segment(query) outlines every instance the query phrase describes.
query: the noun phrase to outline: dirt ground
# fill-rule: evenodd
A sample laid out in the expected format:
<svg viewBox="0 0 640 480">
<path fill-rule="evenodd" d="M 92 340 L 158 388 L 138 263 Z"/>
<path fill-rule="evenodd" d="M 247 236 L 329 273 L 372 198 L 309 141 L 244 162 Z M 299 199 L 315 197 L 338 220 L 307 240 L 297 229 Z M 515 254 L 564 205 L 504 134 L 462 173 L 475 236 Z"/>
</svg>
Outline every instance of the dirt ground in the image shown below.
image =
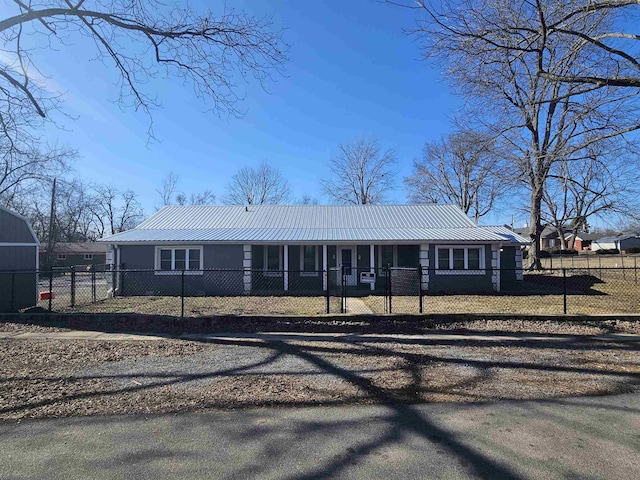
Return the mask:
<svg viewBox="0 0 640 480">
<path fill-rule="evenodd" d="M 452 402 L 473 402 L 500 399 L 535 399 L 581 395 L 594 395 L 633 391 L 640 385 L 640 346 L 636 343 L 614 343 L 595 340 L 588 335 L 616 331 L 637 331 L 637 325 L 616 324 L 603 325 L 495 321 L 477 323 L 475 331 L 526 332 L 539 334 L 535 339 L 462 339 L 382 341 L 351 342 L 335 341 L 283 341 L 231 340 L 204 342 L 166 339 L 155 341 L 8 340 L 0 341 L 0 419 L 17 420 L 24 418 L 191 411 L 262 406 L 299 406 L 337 404 Z"/>
</svg>

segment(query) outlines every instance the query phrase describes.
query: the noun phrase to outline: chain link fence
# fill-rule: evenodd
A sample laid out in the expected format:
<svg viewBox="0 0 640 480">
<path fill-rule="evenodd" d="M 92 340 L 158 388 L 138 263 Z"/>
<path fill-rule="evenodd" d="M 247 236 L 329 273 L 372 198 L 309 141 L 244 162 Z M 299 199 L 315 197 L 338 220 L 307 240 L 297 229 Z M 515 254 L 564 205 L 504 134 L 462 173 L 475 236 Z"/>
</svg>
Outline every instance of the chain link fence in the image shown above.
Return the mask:
<svg viewBox="0 0 640 480">
<path fill-rule="evenodd" d="M 479 272 L 423 270 L 419 268 L 387 268 L 371 269 L 341 268 L 324 271 L 203 270 L 189 271 L 129 270 L 101 266 L 70 268 L 55 268 L 45 271 L 0 271 L 0 311 L 8 312 L 37 307 L 45 311 L 95 313 L 128 313 L 190 317 L 236 314 L 241 315 L 259 315 L 382 314 L 447 314 L 458 313 L 481 314 L 640 314 L 640 291 L 637 266 L 611 267 L 596 263 L 574 268 L 550 268 L 539 271 L 526 271 L 510 269 L 493 270 L 489 268 Z"/>
</svg>

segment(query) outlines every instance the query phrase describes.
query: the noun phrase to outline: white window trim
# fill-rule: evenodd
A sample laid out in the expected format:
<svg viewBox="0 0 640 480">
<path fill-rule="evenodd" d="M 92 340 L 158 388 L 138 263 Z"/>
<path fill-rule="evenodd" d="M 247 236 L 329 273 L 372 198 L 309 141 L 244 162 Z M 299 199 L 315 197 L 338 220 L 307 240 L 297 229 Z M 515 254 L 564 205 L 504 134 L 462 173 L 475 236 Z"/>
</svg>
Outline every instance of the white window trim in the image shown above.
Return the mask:
<svg viewBox="0 0 640 480">
<path fill-rule="evenodd" d="M 263 264 L 263 275 L 269 277 L 281 277 L 283 268 L 283 249 L 281 245 L 264 245 L 263 256 L 264 257 Z M 268 247 L 274 247 L 278 247 L 278 271 L 268 270 Z"/>
<path fill-rule="evenodd" d="M 58 254 L 57 256 L 57 260 L 66 260 L 66 254 Z"/>
<path fill-rule="evenodd" d="M 180 275 L 183 270 L 175 270 L 175 250 L 185 250 L 185 265 L 189 266 L 189 250 L 199 250 L 199 268 L 196 270 L 184 270 L 185 275 L 203 275 L 203 246 L 185 245 L 168 245 L 166 246 L 156 246 L 155 251 L 154 274 L 157 275 Z M 171 250 L 171 270 L 161 270 L 161 250 Z"/>
<path fill-rule="evenodd" d="M 319 274 L 318 269 L 319 271 L 319 259 L 318 253 L 319 249 L 317 245 L 300 245 L 300 277 L 317 277 Z M 315 267 L 313 271 L 304 271 L 304 250 L 305 246 L 315 247 Z"/>
<path fill-rule="evenodd" d="M 484 245 L 437 245 L 435 248 L 435 274 L 440 275 L 484 275 L 486 272 L 485 260 L 486 256 Z M 480 256 L 479 260 L 480 268 L 479 270 L 468 270 L 468 249 L 480 249 Z M 453 269 L 453 249 L 464 249 L 464 269 Z M 448 250 L 449 264 L 450 269 L 446 270 L 439 269 L 440 250 Z"/>
<path fill-rule="evenodd" d="M 84 254 L 84 260 L 93 260 L 93 254 Z"/>
</svg>

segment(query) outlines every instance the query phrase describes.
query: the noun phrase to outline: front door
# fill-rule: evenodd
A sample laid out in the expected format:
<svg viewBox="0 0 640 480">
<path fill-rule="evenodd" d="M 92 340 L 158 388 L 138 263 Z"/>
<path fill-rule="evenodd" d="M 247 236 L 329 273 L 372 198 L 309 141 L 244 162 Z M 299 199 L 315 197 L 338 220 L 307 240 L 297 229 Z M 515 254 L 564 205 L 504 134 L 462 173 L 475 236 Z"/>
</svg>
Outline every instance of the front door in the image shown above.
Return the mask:
<svg viewBox="0 0 640 480">
<path fill-rule="evenodd" d="M 357 285 L 357 266 L 354 262 L 355 257 L 355 247 L 339 247 L 339 260 L 340 262 L 338 266 L 340 270 L 344 267 L 345 284 L 349 286 L 353 286 Z M 340 274 L 340 283 L 342 282 L 342 278 Z"/>
</svg>

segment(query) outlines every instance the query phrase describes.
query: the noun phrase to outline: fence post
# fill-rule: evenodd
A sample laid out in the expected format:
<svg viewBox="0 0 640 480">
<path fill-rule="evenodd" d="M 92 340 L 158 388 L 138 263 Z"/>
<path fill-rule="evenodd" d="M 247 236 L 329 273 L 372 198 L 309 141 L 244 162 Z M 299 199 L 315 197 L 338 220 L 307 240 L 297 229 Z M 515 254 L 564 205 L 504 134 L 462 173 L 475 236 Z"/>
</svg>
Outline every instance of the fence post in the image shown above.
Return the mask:
<svg viewBox="0 0 640 480">
<path fill-rule="evenodd" d="M 92 292 L 92 303 L 94 303 L 97 301 L 96 296 L 97 296 L 96 291 L 96 281 L 95 266 L 92 266 L 91 271 Z"/>
<path fill-rule="evenodd" d="M 71 297 L 70 301 L 70 305 L 72 308 L 75 307 L 76 282 L 76 274 L 75 267 L 71 265 L 70 269 L 71 279 L 70 289 L 71 287 L 70 297 Z"/>
<path fill-rule="evenodd" d="M 117 285 L 119 285 L 119 290 L 121 293 L 125 291 L 125 283 L 126 273 L 127 273 L 124 267 L 124 264 L 120 264 L 118 268 L 119 268 L 119 272 Z"/>
<path fill-rule="evenodd" d="M 342 314 L 346 313 L 346 281 L 345 268 L 343 264 L 341 267 L 341 312 Z"/>
<path fill-rule="evenodd" d="M 604 279 L 603 278 L 602 273 L 602 257 L 599 255 L 598 254 L 599 266 L 600 280 Z"/>
<path fill-rule="evenodd" d="M 637 257 L 634 257 L 634 271 L 635 285 L 639 284 L 638 283 L 637 274 Z"/>
<path fill-rule="evenodd" d="M 51 312 L 52 310 L 52 302 L 53 290 L 52 292 L 53 286 L 53 267 L 51 264 L 50 268 L 49 283 L 49 290 L 48 307 L 48 311 Z"/>
<path fill-rule="evenodd" d="M 589 258 L 589 254 L 588 254 L 584 257 L 586 257 L 587 268 L 587 272 L 590 277 L 590 273 Z"/>
<path fill-rule="evenodd" d="M 185 289 L 184 290 L 185 283 L 184 285 L 185 279 L 185 272 L 184 267 L 181 272 L 181 319 L 185 318 L 184 317 L 184 297 Z"/>
<path fill-rule="evenodd" d="M 381 281 L 383 281 L 383 287 L 384 307 L 384 313 L 388 313 L 388 270 L 386 266 L 382 266 L 381 270 Z"/>
<path fill-rule="evenodd" d="M 112 297 L 115 298 L 116 296 L 116 287 L 117 279 L 118 265 L 113 263 L 112 268 L 112 276 L 111 274 L 112 280 L 112 288 L 111 293 L 112 291 Z"/>
<path fill-rule="evenodd" d="M 327 270 L 323 270 L 323 274 L 326 281 L 325 299 L 326 303 L 326 313 L 328 314 L 332 313 L 330 311 L 330 279 Z"/>
<path fill-rule="evenodd" d="M 388 280 L 389 306 L 389 312 L 391 315 L 392 311 L 392 295 L 393 297 L 392 288 L 392 272 L 390 267 L 388 270 L 388 277 L 387 275 Z"/>
<path fill-rule="evenodd" d="M 11 276 L 11 304 L 10 311 L 14 313 L 15 301 L 15 271 L 12 271 Z"/>
<path fill-rule="evenodd" d="M 566 269 L 564 268 L 562 269 L 563 275 L 563 314 L 566 315 L 567 313 L 567 290 L 566 273 Z"/>
<path fill-rule="evenodd" d="M 423 298 L 422 279 L 422 275 L 423 271 L 422 268 L 422 264 L 418 265 L 418 271 L 419 293 L 419 313 L 422 314 L 423 312 Z"/>
</svg>

